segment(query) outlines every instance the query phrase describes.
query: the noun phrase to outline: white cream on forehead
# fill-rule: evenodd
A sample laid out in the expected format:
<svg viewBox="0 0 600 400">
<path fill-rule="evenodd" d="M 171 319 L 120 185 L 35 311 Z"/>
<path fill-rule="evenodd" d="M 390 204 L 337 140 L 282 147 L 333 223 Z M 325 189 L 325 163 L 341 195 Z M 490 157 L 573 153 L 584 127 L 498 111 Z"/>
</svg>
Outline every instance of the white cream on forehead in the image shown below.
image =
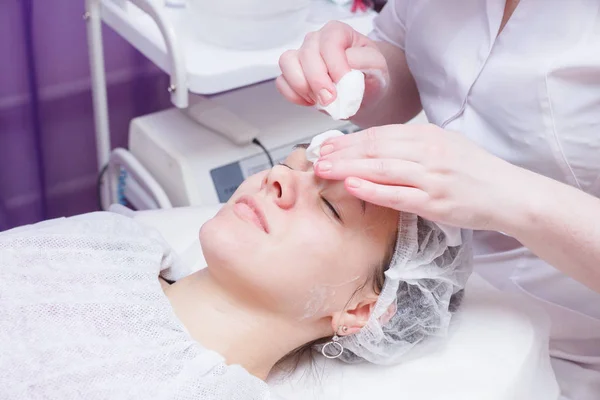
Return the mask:
<svg viewBox="0 0 600 400">
<path fill-rule="evenodd" d="M 310 144 L 306 150 L 306 157 L 309 162 L 315 163 L 320 157 L 320 150 L 323 142 L 331 138 L 345 135 L 341 131 L 337 130 L 329 130 L 313 137 Z"/>
</svg>

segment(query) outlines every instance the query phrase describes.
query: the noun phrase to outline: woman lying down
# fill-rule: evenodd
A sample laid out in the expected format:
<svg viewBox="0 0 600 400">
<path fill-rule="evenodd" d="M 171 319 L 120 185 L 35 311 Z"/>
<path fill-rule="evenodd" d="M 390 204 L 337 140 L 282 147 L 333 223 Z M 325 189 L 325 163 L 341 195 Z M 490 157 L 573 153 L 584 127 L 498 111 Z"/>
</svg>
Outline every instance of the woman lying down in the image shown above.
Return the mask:
<svg viewBox="0 0 600 400">
<path fill-rule="evenodd" d="M 364 203 L 348 194 L 341 183 L 317 180 L 302 148 L 297 148 L 283 164 L 247 179 L 218 214 L 200 228 L 200 240 L 208 268 L 172 282 L 177 263 L 162 238 L 129 218 L 111 213 L 95 213 L 18 228 L 0 235 L 0 399 L 270 399 L 265 379 L 277 363 L 310 348 L 348 362 L 395 363 L 413 346 L 429 336 L 445 334 L 453 310 L 457 305 L 471 267 L 467 246 L 448 247 L 444 233 L 436 225 L 414 216 Z"/>
</svg>

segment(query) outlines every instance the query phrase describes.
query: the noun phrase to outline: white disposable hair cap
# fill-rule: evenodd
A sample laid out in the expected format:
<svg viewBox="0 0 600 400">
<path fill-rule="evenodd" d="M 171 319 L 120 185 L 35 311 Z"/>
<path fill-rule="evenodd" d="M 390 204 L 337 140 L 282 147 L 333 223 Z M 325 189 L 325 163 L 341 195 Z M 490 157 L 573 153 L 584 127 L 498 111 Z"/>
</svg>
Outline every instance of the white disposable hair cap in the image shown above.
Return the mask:
<svg viewBox="0 0 600 400">
<path fill-rule="evenodd" d="M 340 359 L 347 362 L 357 362 L 365 360 L 377 364 L 390 364 L 399 362 L 404 355 L 415 346 L 429 337 L 446 337 L 452 315 L 460 303 L 466 282 L 472 271 L 472 253 L 470 245 L 471 231 L 462 231 L 460 245 L 454 246 L 450 245 L 445 232 L 436 224 L 409 213 L 400 213 L 398 235 L 392 260 L 385 274 L 384 285 L 366 326 L 356 334 L 342 338 L 340 342 L 346 349 Z"/>
</svg>

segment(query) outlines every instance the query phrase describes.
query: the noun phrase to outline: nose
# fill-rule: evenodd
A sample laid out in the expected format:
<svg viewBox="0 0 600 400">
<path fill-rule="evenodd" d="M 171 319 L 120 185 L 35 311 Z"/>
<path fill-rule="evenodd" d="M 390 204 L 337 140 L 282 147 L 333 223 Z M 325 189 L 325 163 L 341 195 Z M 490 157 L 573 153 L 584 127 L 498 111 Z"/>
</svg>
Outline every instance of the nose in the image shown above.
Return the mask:
<svg viewBox="0 0 600 400">
<path fill-rule="evenodd" d="M 273 199 L 277 206 L 283 209 L 290 209 L 295 205 L 297 197 L 298 176 L 297 178 L 292 170 L 284 166 L 275 166 L 270 170 L 266 176 L 262 186 L 266 190 L 269 197 Z"/>
</svg>

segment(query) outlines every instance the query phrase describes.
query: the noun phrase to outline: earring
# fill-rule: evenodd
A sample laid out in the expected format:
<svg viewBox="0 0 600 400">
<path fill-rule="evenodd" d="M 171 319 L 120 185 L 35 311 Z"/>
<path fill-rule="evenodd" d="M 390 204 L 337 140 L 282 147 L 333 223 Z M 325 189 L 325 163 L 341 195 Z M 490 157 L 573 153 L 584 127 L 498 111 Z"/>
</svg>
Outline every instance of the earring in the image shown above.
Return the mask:
<svg viewBox="0 0 600 400">
<path fill-rule="evenodd" d="M 344 350 L 343 344 L 339 343 L 339 338 L 338 334 L 340 329 L 345 333 L 349 330 L 347 326 L 340 326 L 334 335 L 331 341 L 325 344 L 322 349 L 321 352 L 323 356 L 329 359 L 334 359 L 338 358 L 343 354 Z"/>
</svg>

